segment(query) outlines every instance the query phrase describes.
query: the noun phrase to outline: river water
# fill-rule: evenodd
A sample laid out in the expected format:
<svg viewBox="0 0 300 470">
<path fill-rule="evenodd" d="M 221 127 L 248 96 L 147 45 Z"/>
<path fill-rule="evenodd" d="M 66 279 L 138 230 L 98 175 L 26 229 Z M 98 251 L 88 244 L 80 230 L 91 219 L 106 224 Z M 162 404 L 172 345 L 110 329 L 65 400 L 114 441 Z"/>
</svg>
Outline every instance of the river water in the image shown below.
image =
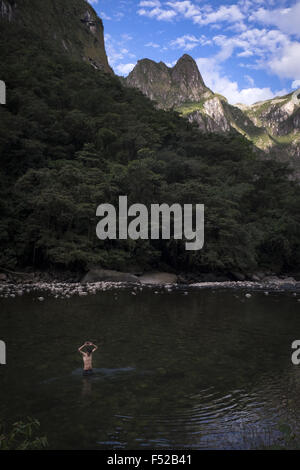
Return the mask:
<svg viewBox="0 0 300 470">
<path fill-rule="evenodd" d="M 0 417 L 9 422 L 28 416 L 36 417 L 41 423 L 40 436 L 46 433 L 51 449 L 243 449 L 268 447 L 282 443 L 282 430 L 288 426 L 297 433 L 300 414 L 300 366 L 293 365 L 291 358 L 293 341 L 300 338 L 300 295 L 295 296 L 290 292 L 271 292 L 267 295 L 260 291 L 252 291 L 252 298 L 246 298 L 244 289 L 174 289 L 169 292 L 163 288 L 147 288 L 134 290 L 125 287 L 78 298 L 58 299 L 48 296 L 43 303 L 37 300 L 38 294 L 30 293 L 14 299 L 0 299 L 1 316 L 0 339 L 5 340 L 7 348 L 7 365 L 0 367 L 1 388 Z M 88 339 L 100 345 L 94 356 L 95 375 L 91 377 L 82 377 L 82 360 L 77 348 Z"/>
</svg>

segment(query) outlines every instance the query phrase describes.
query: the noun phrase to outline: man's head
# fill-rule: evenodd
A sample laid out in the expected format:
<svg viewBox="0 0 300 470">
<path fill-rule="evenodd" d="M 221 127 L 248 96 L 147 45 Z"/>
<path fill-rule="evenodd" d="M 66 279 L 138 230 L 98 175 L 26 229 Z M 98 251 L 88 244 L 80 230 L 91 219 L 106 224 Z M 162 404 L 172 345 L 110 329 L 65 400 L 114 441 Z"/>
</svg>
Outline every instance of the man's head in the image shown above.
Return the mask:
<svg viewBox="0 0 300 470">
<path fill-rule="evenodd" d="M 90 356 L 93 350 L 93 346 L 89 345 L 87 345 L 86 348 L 86 352 L 88 355 L 89 356 Z"/>
</svg>

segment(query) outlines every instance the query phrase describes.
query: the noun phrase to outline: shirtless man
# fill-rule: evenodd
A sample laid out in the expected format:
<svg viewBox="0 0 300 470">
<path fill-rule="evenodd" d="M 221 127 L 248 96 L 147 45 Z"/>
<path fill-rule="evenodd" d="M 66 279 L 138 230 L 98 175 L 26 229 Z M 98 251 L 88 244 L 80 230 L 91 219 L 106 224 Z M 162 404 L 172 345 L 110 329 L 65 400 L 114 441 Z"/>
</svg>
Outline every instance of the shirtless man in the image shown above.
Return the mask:
<svg viewBox="0 0 300 470">
<path fill-rule="evenodd" d="M 84 366 L 83 375 L 89 375 L 93 374 L 92 365 L 92 355 L 98 348 L 96 345 L 91 342 L 86 341 L 78 350 L 83 356 L 83 360 Z M 83 348 L 86 348 L 86 351 L 83 351 Z"/>
</svg>

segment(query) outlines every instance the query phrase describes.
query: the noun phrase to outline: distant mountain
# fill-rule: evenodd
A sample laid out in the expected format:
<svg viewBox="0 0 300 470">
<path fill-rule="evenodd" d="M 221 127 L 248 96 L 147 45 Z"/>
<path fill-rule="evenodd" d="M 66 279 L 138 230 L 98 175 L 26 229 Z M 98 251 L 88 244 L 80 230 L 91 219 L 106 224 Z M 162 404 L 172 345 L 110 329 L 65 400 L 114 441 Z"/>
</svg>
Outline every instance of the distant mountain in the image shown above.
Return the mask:
<svg viewBox="0 0 300 470">
<path fill-rule="evenodd" d="M 97 69 L 101 69 L 109 73 L 114 73 L 109 65 L 104 44 L 103 24 L 101 19 L 97 15 L 93 8 L 84 0 L 0 0 L 0 19 L 10 22 L 18 23 L 30 30 L 41 35 L 45 39 L 49 39 L 53 46 L 73 57 L 88 62 Z"/>
<path fill-rule="evenodd" d="M 300 89 L 292 93 L 281 97 L 277 97 L 273 99 L 256 103 L 250 106 L 241 105 L 237 105 L 242 113 L 259 129 L 259 133 L 252 133 L 245 125 L 240 127 L 242 133 L 248 138 L 252 140 L 257 147 L 272 155 L 283 161 L 289 161 L 300 177 Z"/>
<path fill-rule="evenodd" d="M 220 132 L 224 133 L 234 130 L 240 133 L 253 143 L 256 148 L 285 161 L 289 161 L 300 176 L 300 90 L 285 96 L 262 102 L 249 106 L 241 105 L 231 106 L 224 96 L 212 92 L 205 84 L 196 63 L 193 58 L 185 53 L 178 61 L 174 67 L 170 68 L 162 62 L 157 63 L 148 59 L 140 60 L 126 79 L 127 85 L 138 88 L 147 96 L 156 102 L 159 108 L 176 110 L 191 122 L 196 122 L 201 130 L 205 132 Z"/>
<path fill-rule="evenodd" d="M 195 61 L 188 55 L 183 55 L 173 68 L 169 68 L 162 62 L 157 63 L 148 59 L 139 60 L 137 64 L 126 80 L 130 86 L 138 88 L 147 96 L 151 99 L 157 102 L 158 107 L 165 109 L 169 109 L 188 102 L 198 102 L 205 96 L 209 97 L 212 93 L 205 85 Z"/>
</svg>

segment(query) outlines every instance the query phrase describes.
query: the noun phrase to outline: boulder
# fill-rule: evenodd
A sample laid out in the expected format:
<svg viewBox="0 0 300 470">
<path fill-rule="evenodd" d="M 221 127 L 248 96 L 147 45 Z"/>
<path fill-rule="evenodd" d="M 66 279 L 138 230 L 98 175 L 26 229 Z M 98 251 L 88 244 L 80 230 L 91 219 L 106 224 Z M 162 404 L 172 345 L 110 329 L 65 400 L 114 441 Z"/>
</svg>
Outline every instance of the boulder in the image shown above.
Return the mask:
<svg viewBox="0 0 300 470">
<path fill-rule="evenodd" d="M 0 281 L 6 281 L 7 279 L 7 275 L 3 273 L 0 273 Z"/>
<path fill-rule="evenodd" d="M 135 283 L 139 283 L 139 278 L 133 274 L 122 272 L 112 270 L 108 270 L 99 268 L 92 268 L 83 278 L 81 282 L 84 283 L 91 282 L 89 283 L 96 282 L 100 282 L 104 281 L 111 282 L 118 282 Z"/>
<path fill-rule="evenodd" d="M 152 272 L 150 273 L 146 273 L 142 276 L 139 279 L 141 283 L 146 284 L 170 284 L 177 283 L 177 275 L 175 274 L 163 272 Z"/>
</svg>

